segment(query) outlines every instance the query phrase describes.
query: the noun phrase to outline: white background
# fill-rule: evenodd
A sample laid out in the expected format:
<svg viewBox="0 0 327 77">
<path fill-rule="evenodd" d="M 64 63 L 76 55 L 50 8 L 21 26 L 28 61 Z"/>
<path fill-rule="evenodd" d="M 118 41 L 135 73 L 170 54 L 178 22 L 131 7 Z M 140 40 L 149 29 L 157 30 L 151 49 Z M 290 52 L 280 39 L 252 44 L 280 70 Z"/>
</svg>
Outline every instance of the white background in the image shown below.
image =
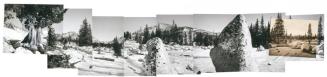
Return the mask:
<svg viewBox="0 0 327 77">
<path fill-rule="evenodd" d="M 3 31 L 2 32 L 3 25 L 4 3 L 10 3 L 49 4 L 64 4 L 64 8 L 93 8 L 93 16 L 117 16 L 140 17 L 153 17 L 157 14 L 223 14 L 230 13 L 234 14 L 243 13 L 266 13 L 285 12 L 288 14 L 326 14 L 327 10 L 327 3 L 323 0 L 255 0 L 114 0 L 116 1 L 110 0 L 1 0 L 0 11 L 1 9 L 0 16 L 1 16 L 0 21 L 0 36 L 2 37 Z M 47 70 L 46 55 L 30 55 L 8 54 L 4 54 L 0 53 L 0 77 L 67 77 L 78 77 L 76 69 L 57 69 Z M 238 77 L 242 76 L 261 77 L 313 77 L 317 76 L 322 77 L 326 77 L 327 65 L 327 61 L 294 61 L 286 63 L 286 73 L 255 72 L 244 72 L 222 73 L 214 73 L 198 75 L 166 75 L 161 77 L 230 77 Z M 0 48 L 2 51 L 2 42 L 2 38 L 0 38 Z"/>
</svg>

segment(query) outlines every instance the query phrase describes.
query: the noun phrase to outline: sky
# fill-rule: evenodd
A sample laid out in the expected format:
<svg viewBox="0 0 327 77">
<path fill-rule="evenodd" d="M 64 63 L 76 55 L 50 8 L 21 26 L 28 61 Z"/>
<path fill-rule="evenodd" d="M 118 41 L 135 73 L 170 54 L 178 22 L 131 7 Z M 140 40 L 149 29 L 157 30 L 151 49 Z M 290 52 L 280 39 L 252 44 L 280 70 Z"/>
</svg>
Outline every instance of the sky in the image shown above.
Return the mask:
<svg viewBox="0 0 327 77">
<path fill-rule="evenodd" d="M 95 39 L 96 40 L 106 42 L 112 41 L 116 36 L 119 37 L 123 36 L 124 28 L 123 30 L 124 18 L 122 17 L 116 16 L 118 17 L 110 16 L 93 16 L 93 22 L 94 26 L 92 28 L 92 34 Z"/>
<path fill-rule="evenodd" d="M 225 26 L 227 26 L 232 20 L 236 15 L 237 14 L 195 14 L 194 17 L 194 23 L 195 25 L 193 27 L 202 29 L 213 32 L 221 32 Z M 246 19 L 246 23 L 247 23 L 249 27 L 252 22 L 254 24 L 256 21 L 256 19 L 260 19 L 258 20 L 261 21 L 261 17 L 262 15 L 264 19 L 264 23 L 267 24 L 270 19 L 273 18 L 277 17 L 277 13 L 265 13 L 259 14 L 260 13 L 256 14 L 243 14 Z M 284 13 L 281 14 L 284 16 Z"/>
<path fill-rule="evenodd" d="M 257 19 L 258 19 L 260 24 L 261 19 L 262 15 L 263 17 L 265 26 L 267 26 L 268 22 L 272 19 L 277 18 L 277 14 L 279 13 L 263 13 L 259 14 L 244 14 L 245 18 L 246 16 L 247 23 L 250 27 L 251 23 L 254 25 L 255 24 Z M 285 16 L 285 13 L 281 13 L 282 17 L 285 18 L 288 16 Z"/>
<path fill-rule="evenodd" d="M 189 26 L 189 27 L 193 25 L 194 25 L 193 14 L 187 14 L 173 15 L 165 15 L 161 14 L 163 15 L 157 15 L 157 19 L 158 23 L 172 24 L 173 20 L 174 20 L 178 27 L 179 26 Z"/>
<path fill-rule="evenodd" d="M 292 33 L 292 35 L 304 35 L 308 30 L 308 26 L 310 22 L 311 24 L 311 26 L 313 35 L 317 34 L 319 19 L 320 17 L 324 17 L 323 14 L 309 14 L 305 15 L 290 15 L 286 16 L 283 20 L 284 20 L 284 25 L 286 30 L 287 28 L 287 32 L 288 34 Z M 272 23 L 274 23 L 275 19 L 271 19 Z M 293 17 L 291 18 L 293 19 L 289 19 L 289 16 Z M 325 19 L 323 18 L 322 18 L 323 20 Z M 322 24 L 324 24 L 323 22 Z"/>
<path fill-rule="evenodd" d="M 310 14 L 306 15 L 289 15 L 293 18 L 291 19 L 296 19 L 309 20 L 318 20 L 319 22 L 319 18 L 322 17 L 322 22 L 324 19 L 324 15 L 322 14 Z M 322 24 L 324 24 L 323 22 Z"/>
<path fill-rule="evenodd" d="M 63 23 L 61 21 L 60 23 L 56 23 L 52 24 L 52 26 L 55 30 L 56 35 L 57 34 L 61 34 L 63 31 Z"/>
<path fill-rule="evenodd" d="M 295 19 L 283 19 L 284 23 L 284 27 L 289 35 L 291 32 L 293 36 L 296 35 L 305 35 L 306 32 L 307 34 L 309 22 L 311 25 L 311 27 L 313 35 L 317 34 L 318 28 L 318 20 L 311 20 Z M 273 22 L 271 23 L 275 23 L 275 19 L 270 20 Z M 273 24 L 272 27 L 273 29 Z"/>
<path fill-rule="evenodd" d="M 124 31 L 134 32 L 140 29 L 140 28 L 143 29 L 147 23 L 149 27 L 150 26 L 153 26 L 157 24 L 157 22 L 156 17 L 124 17 L 124 27 L 123 25 Z"/>
<path fill-rule="evenodd" d="M 78 32 L 82 24 L 84 19 L 87 19 L 88 23 L 92 25 L 93 21 L 92 23 L 92 9 L 68 9 L 64 15 L 63 26 L 63 33 L 70 32 Z"/>
<path fill-rule="evenodd" d="M 235 14 L 195 14 L 194 17 L 194 24 L 196 24 L 192 27 L 202 29 L 213 32 L 220 32 L 233 18 L 237 15 Z"/>
</svg>

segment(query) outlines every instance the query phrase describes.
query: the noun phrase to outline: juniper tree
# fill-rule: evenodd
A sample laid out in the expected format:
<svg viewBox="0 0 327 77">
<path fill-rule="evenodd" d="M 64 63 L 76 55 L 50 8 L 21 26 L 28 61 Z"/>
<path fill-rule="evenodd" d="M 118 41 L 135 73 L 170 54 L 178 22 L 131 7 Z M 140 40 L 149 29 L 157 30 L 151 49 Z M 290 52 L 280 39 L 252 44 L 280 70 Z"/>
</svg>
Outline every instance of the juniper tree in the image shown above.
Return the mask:
<svg viewBox="0 0 327 77">
<path fill-rule="evenodd" d="M 28 27 L 34 27 L 28 29 L 32 29 L 34 30 L 29 30 L 29 34 L 26 36 L 22 42 L 23 43 L 27 43 L 31 45 L 34 43 L 36 43 L 32 45 L 38 45 L 38 48 L 36 49 L 43 48 L 41 39 L 42 35 L 41 36 L 42 28 L 43 28 L 47 27 L 55 23 L 60 23 L 63 19 L 63 14 L 67 11 L 63 9 L 63 5 L 46 5 L 28 4 L 5 4 L 5 11 L 11 11 L 15 12 L 18 19 L 23 23 L 25 23 L 25 26 Z M 29 20 L 33 20 L 33 22 L 29 22 Z M 32 31 L 36 31 L 36 33 L 30 32 Z M 29 24 L 28 26 L 26 25 Z M 34 39 L 36 40 L 31 40 Z"/>
</svg>

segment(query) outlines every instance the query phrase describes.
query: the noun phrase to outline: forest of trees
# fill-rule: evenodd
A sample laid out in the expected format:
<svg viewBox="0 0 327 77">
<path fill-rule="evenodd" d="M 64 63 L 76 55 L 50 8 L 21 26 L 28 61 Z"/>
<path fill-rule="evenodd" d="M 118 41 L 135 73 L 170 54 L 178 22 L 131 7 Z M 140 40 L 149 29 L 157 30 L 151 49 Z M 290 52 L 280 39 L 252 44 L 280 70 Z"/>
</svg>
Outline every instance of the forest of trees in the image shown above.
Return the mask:
<svg viewBox="0 0 327 77">
<path fill-rule="evenodd" d="M 268 48 L 268 43 L 269 43 L 271 39 L 269 38 L 271 37 L 269 31 L 270 33 L 270 22 L 268 22 L 267 27 L 265 26 L 263 16 L 262 16 L 260 21 L 257 19 L 254 25 L 252 23 L 250 26 L 249 30 L 251 35 L 252 41 L 252 46 L 255 47 L 263 46 L 264 48 Z"/>
<path fill-rule="evenodd" d="M 167 29 L 162 30 L 160 27 L 160 24 L 157 25 L 155 29 L 155 31 L 150 31 L 148 25 L 145 25 L 145 27 L 143 31 L 143 33 L 134 33 L 135 36 L 132 38 L 135 40 L 139 43 L 144 44 L 150 39 L 156 37 L 158 37 L 162 39 L 165 44 L 173 43 L 181 45 L 192 45 L 192 43 L 190 44 L 184 43 L 186 42 L 182 39 L 188 38 L 184 35 L 184 37 L 181 28 L 182 27 L 178 27 L 174 20 L 172 26 L 169 30 Z M 210 35 L 207 33 L 196 32 L 195 35 L 195 37 L 191 38 L 190 39 L 194 40 L 191 42 L 195 42 L 196 45 L 201 46 L 207 46 L 212 45 L 215 43 L 213 42 L 217 35 Z M 132 33 L 128 32 L 124 32 L 124 37 L 126 38 L 130 38 Z"/>
</svg>

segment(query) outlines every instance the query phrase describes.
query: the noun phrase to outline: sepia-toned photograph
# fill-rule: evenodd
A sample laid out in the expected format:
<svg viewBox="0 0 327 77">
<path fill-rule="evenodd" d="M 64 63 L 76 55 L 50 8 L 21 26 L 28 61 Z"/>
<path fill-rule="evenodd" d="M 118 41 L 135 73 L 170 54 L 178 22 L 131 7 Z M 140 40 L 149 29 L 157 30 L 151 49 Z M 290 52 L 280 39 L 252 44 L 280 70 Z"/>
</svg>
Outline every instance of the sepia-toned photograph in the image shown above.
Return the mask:
<svg viewBox="0 0 327 77">
<path fill-rule="evenodd" d="M 270 28 L 271 30 L 270 34 L 271 34 L 269 47 L 270 46 L 271 48 L 269 49 L 270 53 L 269 54 L 273 56 L 288 56 L 294 58 L 291 60 L 323 60 L 323 52 L 324 54 L 323 47 L 323 15 L 321 14 L 317 14 L 313 15 L 294 15 L 284 16 L 286 17 L 279 16 L 278 18 L 274 19 L 271 20 L 272 27 Z"/>
</svg>

